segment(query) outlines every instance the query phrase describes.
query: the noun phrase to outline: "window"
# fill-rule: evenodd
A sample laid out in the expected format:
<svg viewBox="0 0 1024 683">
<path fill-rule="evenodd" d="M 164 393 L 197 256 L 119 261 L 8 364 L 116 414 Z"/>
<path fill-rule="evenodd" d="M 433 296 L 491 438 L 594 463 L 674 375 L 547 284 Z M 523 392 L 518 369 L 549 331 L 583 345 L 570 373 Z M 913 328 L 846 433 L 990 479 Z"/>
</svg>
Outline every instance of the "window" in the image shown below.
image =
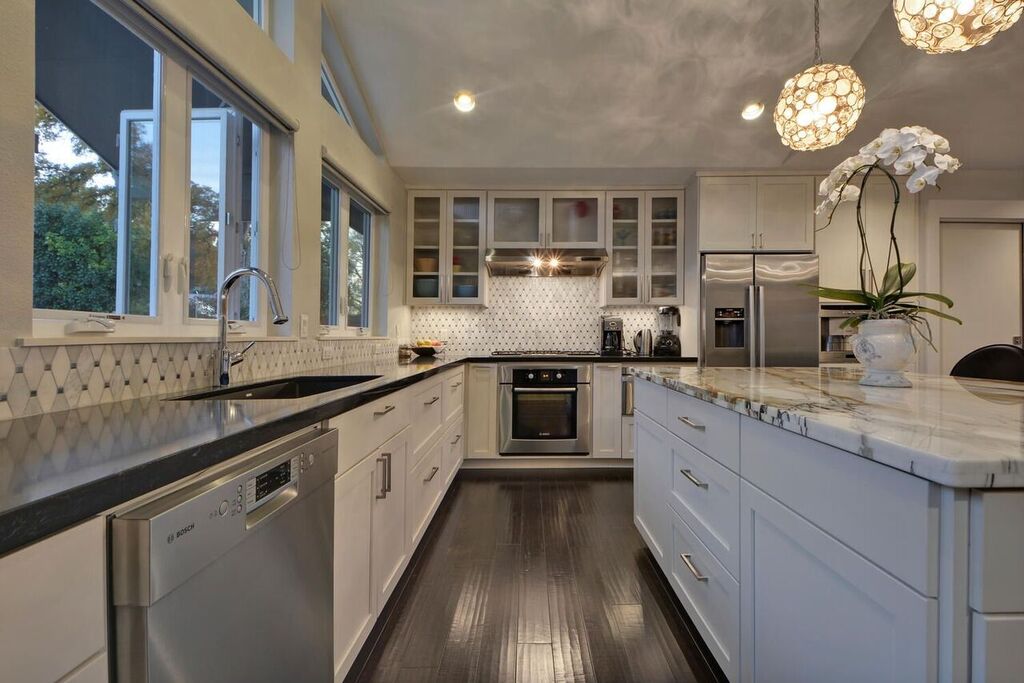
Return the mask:
<svg viewBox="0 0 1024 683">
<path fill-rule="evenodd" d="M 156 51 L 91 3 L 69 3 L 52 0 L 36 0 L 36 121 L 33 301 L 36 309 L 149 316 L 156 315 L 156 221 L 153 210 L 156 193 L 157 77 L 161 57 Z"/>
<path fill-rule="evenodd" d="M 371 213 L 350 197 L 349 223 L 347 242 L 347 326 L 357 328 L 369 328 L 370 260 L 370 235 L 372 220 Z"/>
<path fill-rule="evenodd" d="M 340 91 L 330 70 L 325 61 L 323 61 L 321 67 L 321 95 L 339 115 L 351 126 L 352 122 L 345 105 L 340 95 Z"/>
<path fill-rule="evenodd" d="M 118 318 L 116 335 L 210 334 L 208 320 L 216 316 L 218 286 L 229 272 L 243 266 L 259 266 L 265 258 L 259 219 L 266 200 L 263 152 L 269 138 L 267 119 L 259 118 L 259 107 L 232 101 L 230 80 L 179 51 L 162 54 L 95 3 L 60 0 L 36 0 L 36 30 L 34 271 L 33 275 L 34 335 L 45 337 L 63 335 L 68 319 L 97 315 Z M 247 332 L 258 333 L 261 292 L 252 279 L 244 278 L 233 289 L 227 316 L 243 323 Z M 161 46 L 161 35 L 138 25 L 144 36 Z M 214 88 L 192 76 L 192 66 L 218 85 Z"/>
<path fill-rule="evenodd" d="M 266 9 L 264 6 L 265 0 L 236 0 L 243 9 L 259 26 L 264 27 L 265 23 Z"/>
<path fill-rule="evenodd" d="M 325 169 L 321 192 L 320 323 L 325 326 L 364 329 L 370 328 L 372 255 L 371 251 L 374 216 L 345 184 L 336 180 L 333 173 Z"/>
<path fill-rule="evenodd" d="M 321 198 L 321 233 L 320 290 L 320 325 L 337 326 L 341 309 L 339 276 L 339 222 L 340 190 L 325 177 L 322 181 Z"/>
<path fill-rule="evenodd" d="M 259 127 L 197 80 L 193 79 L 191 91 L 189 260 L 190 264 L 188 314 L 191 318 L 216 318 L 218 284 L 232 271 L 240 267 L 258 265 L 257 240 L 259 192 L 258 162 L 260 135 Z M 247 278 L 238 283 L 232 291 L 229 314 L 232 319 L 253 320 L 257 309 L 252 280 Z"/>
</svg>

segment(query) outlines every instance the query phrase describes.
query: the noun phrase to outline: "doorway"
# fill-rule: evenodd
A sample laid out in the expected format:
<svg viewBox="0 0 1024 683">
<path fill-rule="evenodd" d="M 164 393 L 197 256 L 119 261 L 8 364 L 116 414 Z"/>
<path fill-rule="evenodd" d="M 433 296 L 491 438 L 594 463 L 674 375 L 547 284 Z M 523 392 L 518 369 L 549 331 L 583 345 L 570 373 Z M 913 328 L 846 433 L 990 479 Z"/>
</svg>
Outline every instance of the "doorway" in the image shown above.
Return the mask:
<svg viewBox="0 0 1024 683">
<path fill-rule="evenodd" d="M 963 321 L 963 326 L 942 320 L 936 329 L 941 357 L 941 373 L 948 374 L 955 363 L 970 351 L 989 344 L 1020 344 L 1022 333 L 1022 248 L 1024 237 L 1021 223 L 982 223 L 942 222 L 940 235 L 941 285 L 940 291 L 956 303 L 951 312 Z"/>
</svg>

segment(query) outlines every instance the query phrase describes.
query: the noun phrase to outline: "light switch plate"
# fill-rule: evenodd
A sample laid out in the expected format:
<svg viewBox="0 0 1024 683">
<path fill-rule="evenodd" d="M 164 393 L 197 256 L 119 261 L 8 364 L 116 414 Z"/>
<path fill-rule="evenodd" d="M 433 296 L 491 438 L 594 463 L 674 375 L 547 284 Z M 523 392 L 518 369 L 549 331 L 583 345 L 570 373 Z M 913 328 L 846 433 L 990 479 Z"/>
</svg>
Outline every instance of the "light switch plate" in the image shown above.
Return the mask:
<svg viewBox="0 0 1024 683">
<path fill-rule="evenodd" d="M 300 317 L 300 337 L 304 339 L 309 337 L 309 318 L 308 314 L 302 314 Z"/>
</svg>

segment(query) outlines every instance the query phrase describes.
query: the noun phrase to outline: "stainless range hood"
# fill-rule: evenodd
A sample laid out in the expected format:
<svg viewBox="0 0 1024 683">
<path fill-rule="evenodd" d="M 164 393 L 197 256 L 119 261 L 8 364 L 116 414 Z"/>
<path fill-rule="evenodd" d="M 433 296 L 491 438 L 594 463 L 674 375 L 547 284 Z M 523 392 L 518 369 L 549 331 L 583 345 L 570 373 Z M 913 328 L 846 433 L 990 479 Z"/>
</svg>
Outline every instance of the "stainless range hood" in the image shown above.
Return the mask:
<svg viewBox="0 0 1024 683">
<path fill-rule="evenodd" d="M 498 276 L 553 277 L 576 276 L 598 276 L 609 260 L 607 250 L 600 249 L 488 249 L 485 256 L 485 263 L 489 274 Z"/>
</svg>

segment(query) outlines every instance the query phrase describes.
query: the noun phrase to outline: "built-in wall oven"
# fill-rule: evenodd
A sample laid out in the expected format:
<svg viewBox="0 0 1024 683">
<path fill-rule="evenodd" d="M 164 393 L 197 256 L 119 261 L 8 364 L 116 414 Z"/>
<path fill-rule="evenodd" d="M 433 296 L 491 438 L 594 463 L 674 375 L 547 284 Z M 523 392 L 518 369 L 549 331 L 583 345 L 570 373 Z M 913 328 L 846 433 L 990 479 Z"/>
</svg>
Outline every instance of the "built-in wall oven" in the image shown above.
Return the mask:
<svg viewBox="0 0 1024 683">
<path fill-rule="evenodd" d="M 499 454 L 504 455 L 567 456 L 585 456 L 590 455 L 592 402 L 591 385 L 591 366 L 587 364 L 570 364 L 546 363 L 541 366 L 514 364 L 499 364 Z"/>
</svg>

